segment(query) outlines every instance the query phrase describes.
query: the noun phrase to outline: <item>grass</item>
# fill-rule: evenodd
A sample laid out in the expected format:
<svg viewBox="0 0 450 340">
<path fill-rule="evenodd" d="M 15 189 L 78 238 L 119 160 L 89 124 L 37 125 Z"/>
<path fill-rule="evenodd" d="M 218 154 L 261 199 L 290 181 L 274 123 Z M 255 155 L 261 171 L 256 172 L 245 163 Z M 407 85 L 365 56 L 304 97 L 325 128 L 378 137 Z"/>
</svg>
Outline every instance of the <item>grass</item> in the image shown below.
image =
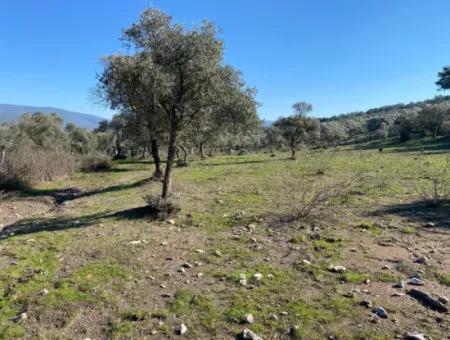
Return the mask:
<svg viewBox="0 0 450 340">
<path fill-rule="evenodd" d="M 158 193 L 161 184 L 145 180 L 151 175 L 152 165 L 147 162 L 117 161 L 110 171 L 77 174 L 66 180 L 41 183 L 27 193 L 33 200 L 66 188 L 78 188 L 82 195 L 56 210 L 20 219 L 29 229 L 0 241 L 0 334 L 5 339 L 27 336 L 39 330 L 48 339 L 62 333 L 65 338 L 89 337 L 142 338 L 156 332 L 156 337 L 171 338 L 175 326 L 185 322 L 190 338 L 233 337 L 246 326 L 265 338 L 286 338 L 289 327 L 297 325 L 299 338 L 314 338 L 385 339 L 414 326 L 418 319 L 403 318 L 401 313 L 394 313 L 402 322 L 371 324 L 365 309 L 358 305 L 360 297 L 353 299 L 343 297 L 343 293 L 364 287 L 395 312 L 396 307 L 390 296 L 392 284 L 421 268 L 406 257 L 393 270 L 383 271 L 377 258 L 389 258 L 394 249 L 402 256 L 406 244 L 381 249 L 378 240 L 394 238 L 400 242 L 419 242 L 424 215 L 414 215 L 414 206 L 408 211 L 408 223 L 403 222 L 404 215 L 384 212 L 384 208 L 412 204 L 420 195 L 414 184 L 420 171 L 418 162 L 437 169 L 445 163 L 445 156 L 416 154 L 353 150 L 299 151 L 298 160 L 290 162 L 288 153 L 218 156 L 204 160 L 191 159 L 188 167 L 175 168 L 174 197 L 182 210 L 174 217 L 175 224 L 134 215 L 130 212 L 145 205 L 144 196 Z M 286 194 L 286 175 L 319 184 L 360 177 L 362 173 L 364 180 L 355 185 L 345 200 L 334 201 L 317 209 L 308 220 L 296 221 L 286 219 L 295 207 Z M 448 269 L 437 266 L 435 274 L 425 275 L 436 284 L 450 285 Z M 430 322 L 424 330 L 438 338 L 439 327 Z M 256 320 L 252 325 L 241 325 L 243 316 L 250 312 Z M 328 268 L 330 264 L 347 267 L 345 273 L 333 273 Z M 408 300 L 409 315 L 415 315 L 419 306 Z M 16 323 L 12 320 L 25 310 L 29 318 Z M 180 273 L 179 266 L 186 261 L 196 265 Z M 99 320 L 89 321 L 88 309 L 95 310 Z M 239 274 L 246 274 L 247 286 L 239 284 Z M 429 242 L 440 242 L 433 235 L 423 234 Z M 347 253 L 349 247 L 356 248 L 357 253 Z M 257 272 L 262 275 L 261 281 L 253 277 Z M 170 298 L 163 298 L 162 293 L 171 293 Z M 362 286 L 368 278 L 372 284 Z M 450 328 L 445 322 L 442 329 Z"/>
</svg>

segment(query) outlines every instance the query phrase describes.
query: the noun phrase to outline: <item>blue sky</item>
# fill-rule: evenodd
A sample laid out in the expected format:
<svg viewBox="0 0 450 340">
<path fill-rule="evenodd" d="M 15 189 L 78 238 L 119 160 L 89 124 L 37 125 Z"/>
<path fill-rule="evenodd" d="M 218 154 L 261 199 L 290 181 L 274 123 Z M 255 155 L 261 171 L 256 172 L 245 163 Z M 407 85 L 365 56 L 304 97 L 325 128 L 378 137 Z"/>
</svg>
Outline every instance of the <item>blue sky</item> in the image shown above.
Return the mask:
<svg viewBox="0 0 450 340">
<path fill-rule="evenodd" d="M 101 70 L 99 60 L 101 56 L 117 52 L 121 46 L 119 39 L 122 29 L 128 27 L 145 7 L 152 5 L 172 14 L 176 21 L 191 25 L 206 19 L 213 21 L 223 30 L 221 37 L 225 41 L 227 62 L 240 69 L 249 85 L 258 88 L 258 99 L 262 104 L 259 110 L 261 117 L 269 120 L 291 113 L 291 103 L 300 100 L 311 102 L 314 107 L 314 116 L 326 116 L 390 104 L 426 99 L 438 94 L 435 83 L 437 72 L 445 65 L 450 64 L 449 22 L 450 0 L 200 0 L 42 0 L 36 1 L 0 0 L 0 103 L 59 107 L 108 117 L 112 113 L 97 104 L 91 93 L 96 83 L 95 74 Z"/>
</svg>

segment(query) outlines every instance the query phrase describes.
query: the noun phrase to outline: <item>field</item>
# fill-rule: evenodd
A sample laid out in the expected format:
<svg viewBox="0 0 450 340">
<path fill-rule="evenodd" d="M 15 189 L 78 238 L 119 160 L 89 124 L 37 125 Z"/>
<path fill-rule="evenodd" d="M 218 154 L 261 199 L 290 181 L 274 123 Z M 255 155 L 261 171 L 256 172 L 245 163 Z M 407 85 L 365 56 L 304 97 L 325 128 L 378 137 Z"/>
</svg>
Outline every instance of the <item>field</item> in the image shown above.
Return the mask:
<svg viewBox="0 0 450 340">
<path fill-rule="evenodd" d="M 290 336 L 301 339 L 390 339 L 410 332 L 423 333 L 434 339 L 444 339 L 450 332 L 450 322 L 446 314 L 433 311 L 407 294 L 410 285 L 403 289 L 392 287 L 401 280 L 409 280 L 415 272 L 425 283 L 420 289 L 434 296 L 450 296 L 450 217 L 447 206 L 430 207 L 420 200 L 430 174 L 437 173 L 445 184 L 449 178 L 446 173 L 447 157 L 442 154 L 423 154 L 419 152 L 387 152 L 332 149 L 299 153 L 296 161 L 288 160 L 288 153 L 265 153 L 212 157 L 205 160 L 192 160 L 188 167 L 176 168 L 173 189 L 181 210 L 176 216 L 160 220 L 146 216 L 144 195 L 160 192 L 160 183 L 149 181 L 153 164 L 145 161 L 120 161 L 108 172 L 78 173 L 70 179 L 41 183 L 27 193 L 5 195 L 0 202 L 0 223 L 4 228 L 0 245 L 0 337 L 80 339 L 179 338 L 175 330 L 183 323 L 188 328 L 183 338 L 208 339 L 233 339 L 246 327 L 265 339 L 285 339 Z M 301 209 L 303 193 L 328 193 L 337 189 L 340 194 L 326 199 L 304 219 L 293 215 Z M 372 317 L 372 309 L 365 302 L 382 306 L 390 316 L 386 319 Z M 330 266 L 345 266 L 345 272 L 330 270 Z M 415 263 L 425 255 L 428 263 Z"/>
</svg>

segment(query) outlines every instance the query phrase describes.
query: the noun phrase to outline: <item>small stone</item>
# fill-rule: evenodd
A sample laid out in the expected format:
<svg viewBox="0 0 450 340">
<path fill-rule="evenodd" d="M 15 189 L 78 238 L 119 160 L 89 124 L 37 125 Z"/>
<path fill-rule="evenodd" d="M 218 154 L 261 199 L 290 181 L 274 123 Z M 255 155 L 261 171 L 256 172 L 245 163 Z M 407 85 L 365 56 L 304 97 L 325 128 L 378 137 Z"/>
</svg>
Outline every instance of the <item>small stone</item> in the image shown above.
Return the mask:
<svg viewBox="0 0 450 340">
<path fill-rule="evenodd" d="M 192 266 L 189 262 L 184 262 L 182 266 L 185 268 L 193 268 L 193 264 Z"/>
<path fill-rule="evenodd" d="M 262 338 L 252 331 L 248 329 L 244 329 L 239 335 L 239 338 L 245 340 L 262 340 Z"/>
<path fill-rule="evenodd" d="M 372 306 L 372 302 L 370 300 L 364 299 L 366 300 L 362 300 L 360 303 L 360 305 L 365 306 L 363 307 L 371 308 Z"/>
<path fill-rule="evenodd" d="M 439 296 L 438 299 L 441 303 L 446 304 L 450 303 L 449 302 L 449 299 L 445 296 Z"/>
<path fill-rule="evenodd" d="M 159 244 L 162 246 L 168 246 L 168 242 L 164 241 Z"/>
<path fill-rule="evenodd" d="M 250 324 L 254 323 L 254 318 L 252 314 L 245 314 L 243 318 L 243 322 L 246 323 Z"/>
<path fill-rule="evenodd" d="M 378 316 L 376 314 L 372 314 L 370 321 L 370 322 L 374 323 L 378 323 Z"/>
<path fill-rule="evenodd" d="M 278 321 L 279 319 L 277 315 L 273 313 L 269 313 L 268 317 L 271 321 L 272 320 Z"/>
<path fill-rule="evenodd" d="M 179 335 L 183 335 L 186 334 L 188 330 L 187 326 L 183 323 L 181 324 L 175 328 L 175 332 Z"/>
<path fill-rule="evenodd" d="M 429 259 L 425 256 L 423 256 L 418 258 L 415 260 L 415 264 L 416 263 L 427 265 L 429 263 Z"/>
<path fill-rule="evenodd" d="M 405 339 L 410 340 L 426 340 L 425 336 L 424 334 L 408 332 L 405 336 Z"/>
<path fill-rule="evenodd" d="M 388 318 L 388 314 L 386 310 L 382 307 L 381 306 L 377 306 L 373 309 L 373 313 L 382 318 Z"/>
<path fill-rule="evenodd" d="M 223 256 L 222 255 L 222 252 L 219 250 L 215 250 L 214 252 L 214 256 L 215 255 L 219 257 Z"/>
<path fill-rule="evenodd" d="M 408 281 L 408 284 L 412 285 L 421 286 L 425 285 L 424 281 L 421 280 L 421 279 L 414 277 L 412 278 Z"/>
<path fill-rule="evenodd" d="M 433 228 L 435 227 L 435 223 L 431 222 L 426 222 L 428 223 L 424 224 L 424 227 L 429 228 Z"/>
<path fill-rule="evenodd" d="M 22 313 L 16 317 L 15 316 L 14 321 L 19 322 L 24 320 L 27 319 L 27 313 L 24 312 Z"/>
<path fill-rule="evenodd" d="M 202 278 L 204 274 L 200 272 L 197 274 L 197 275 L 198 278 Z"/>
<path fill-rule="evenodd" d="M 178 269 L 178 272 L 183 273 L 187 272 L 186 271 L 185 268 L 182 267 Z"/>
<path fill-rule="evenodd" d="M 139 245 L 143 242 L 140 240 L 137 240 L 129 242 L 130 245 Z"/>
<path fill-rule="evenodd" d="M 170 256 L 168 256 L 164 259 L 167 261 L 172 261 L 174 258 Z"/>
<path fill-rule="evenodd" d="M 241 286 L 245 286 L 247 285 L 247 281 L 246 276 L 244 273 L 240 273 L 242 274 L 239 274 L 239 283 Z"/>
<path fill-rule="evenodd" d="M 166 285 L 162 284 L 160 284 L 160 288 L 161 288 L 165 289 L 166 287 Z"/>
<path fill-rule="evenodd" d="M 394 297 L 402 297 L 406 294 L 398 292 L 395 292 L 391 295 Z"/>
<path fill-rule="evenodd" d="M 303 259 L 302 262 L 304 265 L 311 265 L 311 262 L 306 259 Z"/>
<path fill-rule="evenodd" d="M 164 298 L 171 298 L 172 296 L 172 294 L 168 293 L 163 293 L 161 296 Z"/>
<path fill-rule="evenodd" d="M 403 289 L 407 286 L 406 285 L 405 281 L 401 280 L 401 281 L 393 285 L 393 288 L 398 288 Z"/>
<path fill-rule="evenodd" d="M 201 254 L 205 253 L 204 252 L 204 250 L 200 249 L 196 249 L 195 252 Z"/>
<path fill-rule="evenodd" d="M 19 264 L 19 262 L 15 260 L 13 260 L 10 262 L 10 266 L 11 265 L 15 266 Z"/>
<path fill-rule="evenodd" d="M 49 290 L 47 289 L 43 289 L 41 293 L 43 293 L 41 294 L 45 296 L 49 294 Z"/>
<path fill-rule="evenodd" d="M 284 316 L 287 316 L 289 313 L 285 311 L 282 311 L 280 314 Z"/>
<path fill-rule="evenodd" d="M 328 268 L 330 271 L 338 273 L 342 273 L 346 271 L 346 268 L 344 266 L 338 265 L 339 266 L 330 265 Z"/>
<path fill-rule="evenodd" d="M 290 327 L 289 332 L 289 336 L 295 339 L 299 338 L 299 327 L 296 325 L 294 325 Z"/>
<path fill-rule="evenodd" d="M 253 276 L 253 278 L 257 281 L 261 281 L 263 277 L 264 276 L 260 273 L 255 273 Z"/>
<path fill-rule="evenodd" d="M 171 225 L 175 225 L 176 223 L 177 222 L 173 219 L 169 219 L 168 221 L 167 219 L 167 223 Z"/>
<path fill-rule="evenodd" d="M 271 279 L 275 276 L 273 274 L 269 273 L 268 275 L 267 273 L 267 278 L 270 279 Z"/>
<path fill-rule="evenodd" d="M 248 225 L 247 228 L 248 230 L 252 231 L 256 229 L 256 224 L 252 223 Z"/>
<path fill-rule="evenodd" d="M 365 284 L 370 284 L 370 279 L 366 278 L 364 281 Z"/>
<path fill-rule="evenodd" d="M 388 270 L 391 268 L 387 265 L 384 265 L 382 268 L 382 270 Z"/>
</svg>

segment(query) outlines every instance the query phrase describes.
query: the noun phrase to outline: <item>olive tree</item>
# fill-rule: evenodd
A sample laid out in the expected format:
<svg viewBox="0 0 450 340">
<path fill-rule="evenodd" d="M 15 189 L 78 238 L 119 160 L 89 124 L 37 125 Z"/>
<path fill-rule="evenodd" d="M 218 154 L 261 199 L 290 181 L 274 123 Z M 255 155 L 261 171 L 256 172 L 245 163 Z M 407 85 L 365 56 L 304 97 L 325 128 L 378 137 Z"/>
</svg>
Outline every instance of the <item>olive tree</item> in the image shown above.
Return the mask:
<svg viewBox="0 0 450 340">
<path fill-rule="evenodd" d="M 291 158 L 295 159 L 296 150 L 301 143 L 305 143 L 313 140 L 319 131 L 320 125 L 318 120 L 306 116 L 306 113 L 312 110 L 312 105 L 302 102 L 300 102 L 293 105 L 294 113 L 296 113 L 292 116 L 280 118 L 274 123 L 274 127 L 278 129 L 291 150 Z"/>
<path fill-rule="evenodd" d="M 137 92 L 139 96 L 146 96 L 151 103 L 152 109 L 146 113 L 151 117 L 155 117 L 158 122 L 162 117 L 168 137 L 167 159 L 163 182 L 162 196 L 163 200 L 169 195 L 177 142 L 180 135 L 192 122 L 208 117 L 208 113 L 219 111 L 222 115 L 222 120 L 230 119 L 230 113 L 221 108 L 230 107 L 230 102 L 235 102 L 236 97 L 249 97 L 254 109 L 253 91 L 246 88 L 239 73 L 231 67 L 223 65 L 223 42 L 217 38 L 216 29 L 212 23 L 204 22 L 201 26 L 188 29 L 179 24 L 175 24 L 170 16 L 156 9 L 148 9 L 142 13 L 140 20 L 124 31 L 124 40 L 137 54 L 128 57 L 116 56 L 112 58 L 131 58 L 132 63 L 136 62 L 139 67 L 140 76 L 131 88 Z M 124 73 L 134 78 L 135 73 Z M 144 80 L 147 87 L 140 86 Z M 118 84 L 128 84 L 127 80 Z M 109 98 L 114 97 L 113 93 Z"/>
</svg>

